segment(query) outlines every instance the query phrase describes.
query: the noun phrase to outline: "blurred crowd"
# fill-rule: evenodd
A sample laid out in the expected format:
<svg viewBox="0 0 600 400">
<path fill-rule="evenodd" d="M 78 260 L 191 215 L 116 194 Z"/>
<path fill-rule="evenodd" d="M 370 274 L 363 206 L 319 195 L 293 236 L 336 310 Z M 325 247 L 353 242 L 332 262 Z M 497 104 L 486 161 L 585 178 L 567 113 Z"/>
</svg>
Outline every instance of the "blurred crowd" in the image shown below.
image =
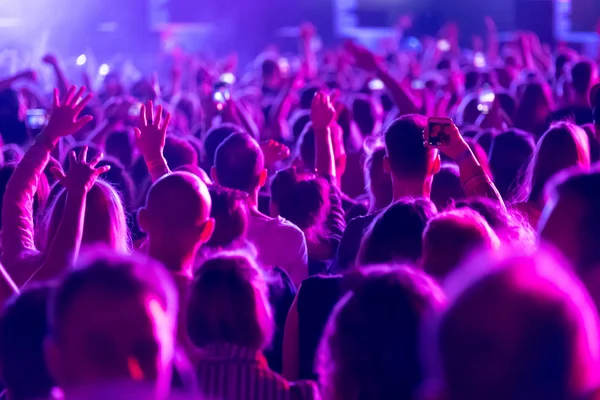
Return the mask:
<svg viewBox="0 0 600 400">
<path fill-rule="evenodd" d="M 281 53 L 272 45 L 247 66 L 238 65 L 235 55 L 220 60 L 176 51 L 156 58 L 171 64 L 170 76 L 151 75 L 128 86 L 117 69 L 104 68 L 98 78 L 85 75 L 83 87 L 74 85 L 60 58 L 49 53 L 42 61 L 53 72 L 55 90 L 47 94 L 37 80 L 38 71 L 26 70 L 0 81 L 0 191 L 1 195 L 0 244 L 0 378 L 3 400 L 68 399 L 353 400 L 578 400 L 600 398 L 600 168 L 600 88 L 597 63 L 560 42 L 552 49 L 531 32 L 516 32 L 512 41 L 500 43 L 493 19 L 486 19 L 487 31 L 467 48 L 459 46 L 459 26 L 448 22 L 436 37 L 409 38 L 402 34 L 411 21 L 404 18 L 396 35 L 373 50 L 351 39 L 330 50 L 314 47 L 318 34 L 311 24 L 301 25 L 298 53 Z"/>
</svg>

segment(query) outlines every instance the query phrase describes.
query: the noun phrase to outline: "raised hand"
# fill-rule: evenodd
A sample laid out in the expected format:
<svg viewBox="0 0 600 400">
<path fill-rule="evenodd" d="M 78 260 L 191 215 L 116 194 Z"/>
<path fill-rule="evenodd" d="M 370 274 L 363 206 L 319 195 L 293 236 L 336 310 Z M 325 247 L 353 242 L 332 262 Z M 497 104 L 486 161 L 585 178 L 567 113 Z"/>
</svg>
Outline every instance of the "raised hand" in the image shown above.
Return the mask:
<svg viewBox="0 0 600 400">
<path fill-rule="evenodd" d="M 284 160 L 289 157 L 291 152 L 289 148 L 285 145 L 274 140 L 270 140 L 263 142 L 260 146 L 264 156 L 265 162 L 265 166 L 269 168 L 274 167 L 277 162 Z"/>
<path fill-rule="evenodd" d="M 137 146 L 145 160 L 148 162 L 153 160 L 162 159 L 166 138 L 166 132 L 172 115 L 168 112 L 163 122 L 162 115 L 163 109 L 161 105 L 157 107 L 155 113 L 153 102 L 148 100 L 147 105 L 143 105 L 140 112 L 139 122 L 139 126 L 134 129 Z"/>
<path fill-rule="evenodd" d="M 310 116 L 315 133 L 328 128 L 332 125 L 336 117 L 336 111 L 329 96 L 323 92 L 316 93 L 313 99 L 312 103 Z"/>
<path fill-rule="evenodd" d="M 89 162 L 87 162 L 87 153 L 88 149 L 85 145 L 80 153 L 79 158 L 76 158 L 75 152 L 69 153 L 69 170 L 66 174 L 57 167 L 52 167 L 50 171 L 60 184 L 66 188 L 68 194 L 85 196 L 93 186 L 98 176 L 108 171 L 110 166 L 104 166 L 97 168 L 96 167 L 103 157 L 102 153 L 98 154 Z"/>
<path fill-rule="evenodd" d="M 354 58 L 355 63 L 357 67 L 364 70 L 368 72 L 376 72 L 380 65 L 380 61 L 378 57 L 373 53 L 363 46 L 358 45 L 351 41 L 347 41 L 344 46 L 345 50 Z"/>
<path fill-rule="evenodd" d="M 42 61 L 46 64 L 51 66 L 55 66 L 58 64 L 58 60 L 56 56 L 54 54 L 50 53 L 47 53 L 42 59 Z"/>
<path fill-rule="evenodd" d="M 92 98 L 92 94 L 82 97 L 85 91 L 85 87 L 80 87 L 78 91 L 75 86 L 71 86 L 63 99 L 59 99 L 59 94 L 57 89 L 54 90 L 54 94 L 53 107 L 47 127 L 45 129 L 45 134 L 49 136 L 51 140 L 55 141 L 62 137 L 71 135 L 77 132 L 87 124 L 93 120 L 93 116 L 86 116 L 79 118 L 79 115 L 83 110 L 86 105 Z"/>
<path fill-rule="evenodd" d="M 20 79 L 21 79 L 29 81 L 37 81 L 37 73 L 35 70 L 29 69 L 30 70 L 25 70 L 21 72 L 16 76 Z"/>
<path fill-rule="evenodd" d="M 443 132 L 449 136 L 449 141 L 447 145 L 443 146 L 437 147 L 441 152 L 453 160 L 457 160 L 464 152 L 471 149 L 460 133 L 458 128 L 453 122 Z M 429 123 L 426 128 L 425 137 L 429 137 Z M 448 118 L 451 123 L 452 121 Z"/>
</svg>

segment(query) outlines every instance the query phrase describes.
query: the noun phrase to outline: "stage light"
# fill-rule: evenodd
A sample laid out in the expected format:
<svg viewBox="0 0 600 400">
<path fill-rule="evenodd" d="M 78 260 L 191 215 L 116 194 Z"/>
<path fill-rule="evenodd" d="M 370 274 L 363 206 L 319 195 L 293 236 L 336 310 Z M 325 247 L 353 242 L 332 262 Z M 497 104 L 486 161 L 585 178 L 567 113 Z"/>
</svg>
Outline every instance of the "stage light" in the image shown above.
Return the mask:
<svg viewBox="0 0 600 400">
<path fill-rule="evenodd" d="M 77 57 L 76 62 L 77 65 L 79 66 L 83 66 L 87 61 L 87 56 L 85 54 L 81 54 L 81 55 Z"/>
<path fill-rule="evenodd" d="M 474 55 L 474 65 L 478 68 L 484 68 L 486 65 L 486 61 L 485 56 L 481 53 L 479 52 Z"/>
<path fill-rule="evenodd" d="M 99 68 L 99 74 L 103 76 L 105 76 L 109 74 L 110 72 L 110 66 L 107 64 L 102 64 Z"/>
<path fill-rule="evenodd" d="M 236 82 L 236 78 L 234 74 L 230 72 L 225 72 L 227 73 L 223 73 L 220 77 L 220 81 L 221 81 L 230 85 L 232 85 Z"/>
</svg>

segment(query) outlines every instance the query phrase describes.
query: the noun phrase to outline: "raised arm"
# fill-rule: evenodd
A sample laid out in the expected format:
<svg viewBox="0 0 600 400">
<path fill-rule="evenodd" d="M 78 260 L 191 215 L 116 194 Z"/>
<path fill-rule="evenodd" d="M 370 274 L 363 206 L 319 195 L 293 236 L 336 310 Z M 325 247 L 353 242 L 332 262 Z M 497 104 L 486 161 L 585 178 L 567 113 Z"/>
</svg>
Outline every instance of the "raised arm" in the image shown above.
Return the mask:
<svg viewBox="0 0 600 400">
<path fill-rule="evenodd" d="M 93 186 L 98 176 L 108 171 L 111 166 L 96 167 L 103 157 L 101 152 L 88 163 L 87 158 L 88 147 L 84 146 L 77 160 L 74 151 L 69 154 L 70 169 L 66 175 L 58 167 L 50 170 L 57 180 L 66 190 L 66 201 L 60 222 L 57 231 L 44 256 L 44 261 L 41 267 L 37 270 L 32 279 L 36 281 L 43 281 L 55 278 L 74 264 L 78 257 L 83 234 L 87 195 Z"/>
<path fill-rule="evenodd" d="M 67 78 L 63 70 L 57 57 L 53 54 L 48 54 L 41 60 L 46 64 L 51 67 L 55 75 L 56 79 L 56 85 L 59 91 L 60 96 L 65 96 L 67 93 L 70 86 Z"/>
<path fill-rule="evenodd" d="M 31 81 L 37 81 L 37 73 L 33 70 L 25 70 L 12 76 L 0 81 L 0 91 L 6 90 L 11 88 L 14 83 L 22 80 Z"/>
<path fill-rule="evenodd" d="M 317 77 L 317 58 L 312 46 L 312 42 L 314 38 L 316 31 L 315 26 L 310 23 L 304 23 L 300 28 L 301 50 L 303 54 L 304 58 L 304 71 L 307 78 L 311 79 Z"/>
<path fill-rule="evenodd" d="M 335 120 L 336 116 L 336 111 L 328 95 L 322 92 L 317 92 L 313 98 L 310 115 L 315 137 L 316 165 L 317 172 L 321 175 L 332 177 L 335 183 L 336 173 L 331 132 L 331 127 Z"/>
<path fill-rule="evenodd" d="M 490 16 L 485 17 L 485 22 L 487 33 L 487 58 L 490 63 L 497 61 L 499 57 L 499 50 L 500 46 L 499 41 L 497 28 L 495 22 Z"/>
<path fill-rule="evenodd" d="M 364 47 L 351 42 L 347 42 L 345 48 L 353 57 L 357 67 L 371 73 L 376 74 L 378 78 L 382 81 L 389 92 L 394 102 L 399 109 L 401 114 L 411 114 L 420 112 L 422 105 L 422 100 L 414 96 L 409 90 L 405 90 L 401 83 L 392 76 L 375 54 Z"/>
<path fill-rule="evenodd" d="M 40 265 L 41 256 L 35 245 L 34 236 L 33 205 L 34 195 L 37 189 L 40 177 L 50 158 L 50 154 L 58 143 L 61 137 L 75 133 L 94 118 L 88 116 L 78 119 L 80 113 L 90 99 L 90 95 L 81 100 L 85 88 L 81 88 L 76 94 L 76 87 L 71 87 L 61 102 L 59 99 L 58 90 L 54 91 L 54 104 L 51 116 L 48 124 L 44 131 L 38 136 L 17 167 L 7 185 L 2 210 L 3 223 L 2 238 L 3 249 L 2 260 L 4 265 L 16 284 L 20 286 L 26 282 Z"/>
<path fill-rule="evenodd" d="M 152 101 L 148 101 L 147 105 L 143 105 L 140 112 L 139 125 L 134 131 L 137 146 L 144 159 L 153 183 L 164 175 L 170 173 L 167 163 L 163 155 L 166 139 L 166 133 L 171 117 L 171 113 L 167 113 L 164 122 L 162 120 L 162 114 L 163 110 L 160 104 L 155 111 Z"/>
</svg>

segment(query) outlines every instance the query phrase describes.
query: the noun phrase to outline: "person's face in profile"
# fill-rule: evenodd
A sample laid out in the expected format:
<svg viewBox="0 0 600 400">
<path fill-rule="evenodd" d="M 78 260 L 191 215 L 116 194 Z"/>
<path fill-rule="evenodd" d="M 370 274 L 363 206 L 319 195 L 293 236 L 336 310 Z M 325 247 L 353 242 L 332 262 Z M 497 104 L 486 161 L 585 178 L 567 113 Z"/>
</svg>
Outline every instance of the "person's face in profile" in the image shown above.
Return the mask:
<svg viewBox="0 0 600 400">
<path fill-rule="evenodd" d="M 174 351 L 174 343 L 172 326 L 163 307 L 157 299 L 151 296 L 137 298 L 133 297 L 110 298 L 92 290 L 80 295 L 64 320 L 63 337 L 57 345 L 58 362 L 57 381 L 62 388 L 77 388 L 109 382 L 147 382 L 157 393 L 165 393 L 169 386 L 171 377 L 171 363 Z"/>
</svg>

